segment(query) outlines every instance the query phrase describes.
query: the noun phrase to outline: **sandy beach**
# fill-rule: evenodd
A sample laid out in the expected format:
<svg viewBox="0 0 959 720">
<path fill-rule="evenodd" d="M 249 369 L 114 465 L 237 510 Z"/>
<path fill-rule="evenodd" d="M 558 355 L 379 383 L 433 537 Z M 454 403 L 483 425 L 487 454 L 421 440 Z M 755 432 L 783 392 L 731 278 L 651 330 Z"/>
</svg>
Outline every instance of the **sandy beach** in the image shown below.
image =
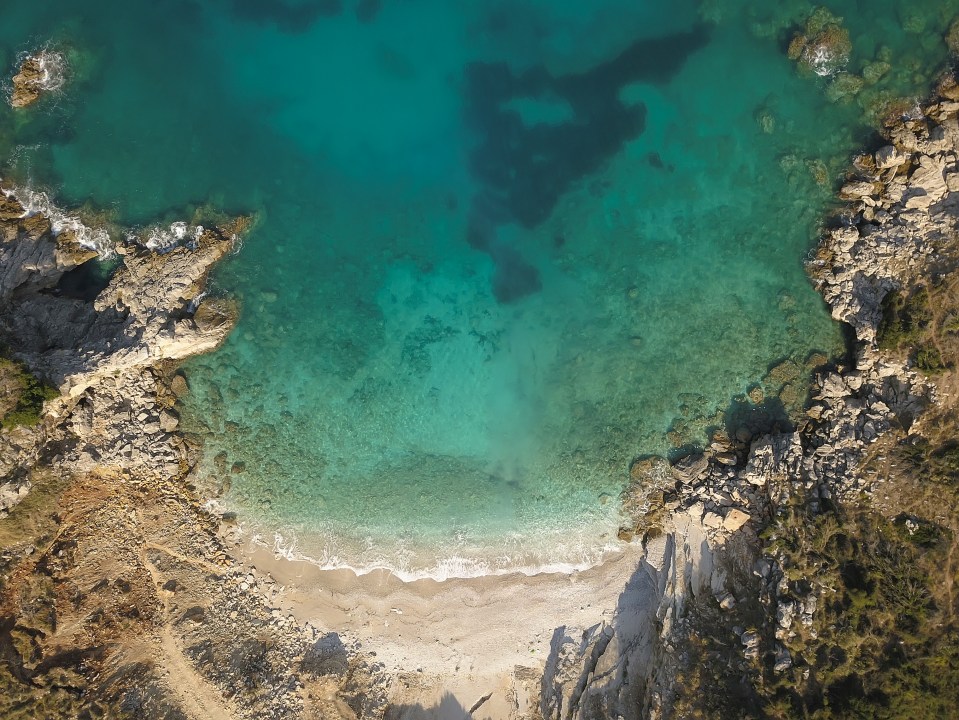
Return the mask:
<svg viewBox="0 0 959 720">
<path fill-rule="evenodd" d="M 658 539 L 645 548 L 637 542 L 626 546 L 624 551 L 601 565 L 571 574 L 501 575 L 463 579 L 403 581 L 384 569 L 359 576 L 348 570 L 323 570 L 309 562 L 282 559 L 266 548 L 249 543 L 242 546 L 242 554 L 258 575 L 273 578 L 278 589 L 275 606 L 328 636 L 333 632 L 346 644 L 355 642 L 376 652 L 376 658 L 397 679 L 389 689 L 396 717 L 441 719 L 475 717 L 496 720 L 526 716 L 537 701 L 539 685 L 551 653 L 568 638 L 579 639 L 586 629 L 613 621 L 618 606 L 649 608 L 657 601 L 648 595 L 649 583 L 630 582 L 637 574 L 661 569 L 666 544 Z"/>
</svg>

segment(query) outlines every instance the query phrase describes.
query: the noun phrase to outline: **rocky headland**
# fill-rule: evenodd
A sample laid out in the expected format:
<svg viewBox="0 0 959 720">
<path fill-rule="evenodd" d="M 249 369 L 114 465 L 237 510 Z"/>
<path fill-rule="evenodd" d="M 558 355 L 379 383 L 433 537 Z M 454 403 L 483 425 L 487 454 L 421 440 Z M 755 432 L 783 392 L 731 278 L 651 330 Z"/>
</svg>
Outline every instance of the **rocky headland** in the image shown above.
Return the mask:
<svg viewBox="0 0 959 720">
<path fill-rule="evenodd" d="M 229 301 L 201 296 L 211 266 L 229 251 L 248 222 L 243 218 L 217 227 L 197 228 L 184 242 L 157 252 L 132 239 L 115 244 L 123 263 L 91 300 L 63 281 L 97 254 L 77 242 L 75 230 L 54 231 L 49 218 L 26 210 L 9 187 L 0 199 L 0 331 L 13 361 L 2 369 L 21 374 L 25 369 L 54 391 L 33 423 L 12 424 L 0 436 L 2 539 L 0 594 L 0 642 L 4 660 L 0 665 L 0 716 L 15 718 L 96 716 L 229 718 L 300 716 L 305 705 L 297 668 L 308 665 L 316 636 L 279 618 L 268 600 L 270 585 L 249 575 L 225 550 L 218 536 L 220 518 L 207 513 L 186 478 L 191 464 L 190 449 L 177 432 L 176 398 L 187 390 L 184 378 L 174 373 L 177 361 L 217 347 L 233 327 L 237 310 Z M 351 663 L 345 699 L 354 685 L 362 688 L 356 708 L 377 707 L 376 687 L 362 663 Z"/>
<path fill-rule="evenodd" d="M 212 513 L 193 484 L 194 451 L 178 430 L 177 399 L 190 390 L 177 362 L 216 348 L 233 328 L 237 310 L 230 301 L 203 296 L 209 269 L 232 248 L 245 220 L 162 233 L 163 243 L 133 237 L 113 243 L 121 264 L 100 288 L 83 279 L 95 254 L 77 222 L 65 225 L 27 207 L 10 187 L 0 196 L 0 335 L 7 358 L 1 366 L 5 423 L 0 438 L 0 713 L 3 717 L 272 718 L 487 717 L 541 718 L 842 717 L 849 708 L 881 703 L 896 717 L 905 701 L 918 717 L 941 716 L 957 665 L 953 552 L 956 541 L 955 375 L 959 346 L 959 289 L 954 288 L 959 204 L 959 87 L 947 78 L 932 101 L 887 126 L 887 143 L 856 159 L 841 192 L 843 202 L 808 269 L 835 317 L 852 328 L 847 358 L 810 358 L 815 373 L 807 395 L 796 390 L 803 367 L 776 360 L 769 373 L 783 405 L 802 409 L 793 429 L 769 432 L 731 427 L 715 433 L 706 451 L 677 460 L 638 458 L 623 503 L 632 517 L 620 534 L 635 539 L 636 557 L 598 623 L 574 618 L 553 624 L 546 654 L 505 670 L 505 683 L 425 707 L 415 691 L 459 678 L 467 669 L 388 666 L 375 655 L 377 632 L 357 640 L 291 609 L 292 588 L 251 567 L 251 558 L 231 543 L 231 519 Z M 815 67 L 828 22 L 797 41 L 797 53 Z M 437 611 L 424 600 L 410 622 L 428 626 Z M 876 657 L 896 651 L 894 668 Z M 766 399 L 761 391 L 749 394 L 758 409 Z M 502 646 L 516 641 L 504 626 Z"/>
</svg>

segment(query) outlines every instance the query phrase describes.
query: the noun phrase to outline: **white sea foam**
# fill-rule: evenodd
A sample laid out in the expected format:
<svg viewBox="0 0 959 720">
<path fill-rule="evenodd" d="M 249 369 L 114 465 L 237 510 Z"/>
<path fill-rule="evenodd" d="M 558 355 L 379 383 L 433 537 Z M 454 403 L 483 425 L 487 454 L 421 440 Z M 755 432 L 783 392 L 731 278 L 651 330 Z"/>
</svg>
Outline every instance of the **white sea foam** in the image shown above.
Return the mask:
<svg viewBox="0 0 959 720">
<path fill-rule="evenodd" d="M 62 87 L 66 78 L 67 63 L 63 54 L 49 49 L 43 49 L 36 56 L 41 73 L 41 77 L 35 84 L 41 89 L 48 92 L 56 91 Z"/>
<path fill-rule="evenodd" d="M 89 227 L 78 216 L 67 213 L 52 202 L 47 193 L 26 187 L 17 187 L 3 192 L 9 197 L 13 197 L 25 208 L 22 217 L 29 217 L 40 213 L 50 221 L 53 234 L 58 235 L 63 232 L 70 231 L 82 247 L 92 250 L 102 259 L 110 258 L 115 254 L 114 245 L 107 230 L 101 227 Z"/>
<path fill-rule="evenodd" d="M 308 562 L 323 570 L 347 570 L 361 576 L 376 571 L 386 571 L 405 582 L 427 579 L 438 581 L 518 574 L 529 576 L 544 574 L 570 574 L 600 565 L 614 555 L 623 551 L 624 543 L 620 541 L 604 543 L 575 554 L 579 557 L 557 561 L 541 559 L 534 553 L 526 553 L 521 559 L 502 554 L 488 559 L 453 554 L 447 557 L 438 557 L 425 567 L 411 566 L 412 553 L 397 549 L 392 551 L 393 561 L 383 558 L 366 562 L 349 562 L 340 555 L 335 543 L 328 543 L 317 558 L 302 549 L 294 531 L 274 531 L 272 544 L 267 542 L 257 529 L 248 529 L 244 523 L 242 530 L 253 544 L 269 549 L 277 557 L 290 561 Z M 373 550 L 367 540 L 367 550 Z"/>
<path fill-rule="evenodd" d="M 24 208 L 23 218 L 42 213 L 50 222 L 53 234 L 58 235 L 65 231 L 70 231 L 82 247 L 95 251 L 101 259 L 109 259 L 116 254 L 114 242 L 105 228 L 88 226 L 78 216 L 70 214 L 56 205 L 46 192 L 18 186 L 3 190 L 4 195 L 15 198 Z M 142 230 L 131 229 L 125 232 L 126 241 L 160 254 L 168 252 L 176 247 L 183 246 L 194 249 L 205 230 L 203 225 L 192 225 L 183 221 L 176 221 L 165 227 L 157 224 Z"/>
<path fill-rule="evenodd" d="M 180 246 L 195 247 L 205 228 L 201 225 L 191 225 L 182 221 L 176 221 L 165 227 L 158 224 L 150 227 L 143 231 L 127 233 L 127 238 L 129 242 L 138 244 L 152 251 L 162 254 Z"/>
</svg>

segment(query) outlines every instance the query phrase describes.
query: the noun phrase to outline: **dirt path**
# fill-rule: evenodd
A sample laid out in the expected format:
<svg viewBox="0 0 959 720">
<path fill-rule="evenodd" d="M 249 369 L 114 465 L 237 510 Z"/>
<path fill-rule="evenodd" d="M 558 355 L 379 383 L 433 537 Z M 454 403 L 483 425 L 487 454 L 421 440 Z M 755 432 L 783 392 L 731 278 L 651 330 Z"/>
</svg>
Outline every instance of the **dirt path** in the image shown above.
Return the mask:
<svg viewBox="0 0 959 720">
<path fill-rule="evenodd" d="M 144 548 L 157 550 L 166 554 L 180 561 L 194 566 L 202 570 L 218 575 L 222 575 L 225 570 L 221 567 L 200 558 L 187 556 L 174 550 L 168 546 L 148 541 L 143 543 Z"/>
<path fill-rule="evenodd" d="M 219 690 L 197 673 L 182 652 L 175 638 L 170 620 L 168 591 L 160 589 L 158 593 L 162 602 L 164 622 L 158 636 L 163 655 L 158 664 L 165 670 L 167 683 L 170 689 L 178 699 L 182 709 L 195 720 L 235 720 L 237 715 L 223 698 Z M 146 558 L 146 553 L 141 550 L 140 556 L 144 566 L 148 570 L 158 588 L 162 587 L 164 579 L 153 564 Z M 166 552 L 181 560 L 205 566 L 207 563 L 197 563 L 194 559 L 183 557 L 168 548 L 151 543 L 144 543 L 144 549 L 149 548 Z"/>
</svg>

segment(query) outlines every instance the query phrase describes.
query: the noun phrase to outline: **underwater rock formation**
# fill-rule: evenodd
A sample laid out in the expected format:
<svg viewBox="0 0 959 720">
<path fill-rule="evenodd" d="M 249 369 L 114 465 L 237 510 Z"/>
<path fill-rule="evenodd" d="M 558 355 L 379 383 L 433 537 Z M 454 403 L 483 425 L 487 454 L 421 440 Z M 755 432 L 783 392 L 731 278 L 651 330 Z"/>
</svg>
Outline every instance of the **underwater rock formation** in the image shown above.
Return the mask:
<svg viewBox="0 0 959 720">
<path fill-rule="evenodd" d="M 466 68 L 467 117 L 482 139 L 470 156 L 473 176 L 500 199 L 509 220 L 530 229 L 548 218 L 560 196 L 578 180 L 593 172 L 645 129 L 646 106 L 642 103 L 628 104 L 621 99 L 620 90 L 632 83 L 666 84 L 688 58 L 709 41 L 707 26 L 699 26 L 688 32 L 637 41 L 614 58 L 578 75 L 552 76 L 545 67 L 535 67 L 518 74 L 504 63 L 474 63 Z M 566 122 L 528 124 L 519 112 L 509 107 L 509 102 L 521 99 L 564 104 L 572 110 L 572 117 Z"/>
<path fill-rule="evenodd" d="M 642 103 L 626 104 L 619 95 L 624 86 L 638 82 L 665 84 L 683 66 L 687 58 L 708 42 L 709 32 L 704 24 L 688 32 L 634 42 L 614 58 L 582 73 L 554 77 L 545 67 L 536 67 L 517 73 L 504 63 L 473 63 L 465 69 L 467 120 L 481 138 L 470 157 L 470 171 L 485 190 L 472 201 L 468 239 L 472 246 L 490 254 L 496 266 L 494 294 L 500 302 L 512 302 L 539 289 L 538 273 L 516 250 L 503 248 L 495 230 L 510 222 L 531 230 L 547 219 L 562 195 L 581 179 L 596 171 L 629 141 L 641 135 L 645 128 L 647 107 Z M 509 103 L 522 99 L 568 107 L 572 116 L 562 123 L 529 122 Z"/>
<path fill-rule="evenodd" d="M 831 14 L 825 7 L 818 7 L 811 14 L 807 20 L 803 29 L 795 34 L 789 45 L 787 53 L 790 59 L 797 61 L 801 70 L 821 76 L 829 76 L 840 72 L 847 64 L 852 48 L 849 31 L 841 25 L 842 19 Z"/>
</svg>

